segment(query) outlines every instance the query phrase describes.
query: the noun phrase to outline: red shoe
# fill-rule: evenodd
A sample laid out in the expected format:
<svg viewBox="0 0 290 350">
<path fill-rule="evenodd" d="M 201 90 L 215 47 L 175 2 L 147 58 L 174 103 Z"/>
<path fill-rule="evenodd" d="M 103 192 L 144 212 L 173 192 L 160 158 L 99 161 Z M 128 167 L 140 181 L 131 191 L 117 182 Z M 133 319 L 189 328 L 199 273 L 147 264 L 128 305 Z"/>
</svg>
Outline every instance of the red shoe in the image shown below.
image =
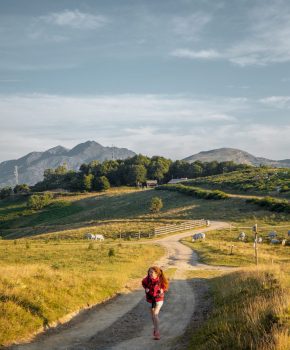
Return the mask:
<svg viewBox="0 0 290 350">
<path fill-rule="evenodd" d="M 156 333 L 154 328 L 153 331 L 153 337 L 155 337 L 155 333 Z"/>
<path fill-rule="evenodd" d="M 156 340 L 160 340 L 160 332 L 158 331 L 156 331 L 154 335 L 154 339 Z"/>
</svg>

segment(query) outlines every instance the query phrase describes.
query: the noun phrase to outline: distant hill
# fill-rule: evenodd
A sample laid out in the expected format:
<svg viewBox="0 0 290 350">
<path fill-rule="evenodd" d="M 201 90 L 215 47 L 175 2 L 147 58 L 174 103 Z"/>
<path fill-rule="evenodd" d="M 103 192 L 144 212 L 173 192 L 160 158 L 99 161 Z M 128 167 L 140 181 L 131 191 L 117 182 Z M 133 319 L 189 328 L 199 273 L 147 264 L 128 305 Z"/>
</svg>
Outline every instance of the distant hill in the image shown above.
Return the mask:
<svg viewBox="0 0 290 350">
<path fill-rule="evenodd" d="M 7 186 L 14 186 L 15 184 L 14 168 L 18 165 L 19 183 L 26 183 L 30 185 L 34 184 L 42 180 L 44 170 L 50 168 L 55 168 L 64 163 L 66 163 L 69 169 L 78 170 L 82 163 L 88 163 L 93 160 L 97 160 L 102 161 L 110 159 L 114 156 L 114 159 L 124 159 L 135 156 L 135 153 L 125 148 L 109 147 L 105 147 L 94 141 L 87 141 L 87 142 L 79 144 L 70 150 L 61 146 L 57 146 L 46 151 L 42 152 L 32 152 L 16 160 L 10 160 L 0 163 L 0 187 Z"/>
<path fill-rule="evenodd" d="M 255 166 L 264 165 L 275 167 L 290 167 L 290 159 L 282 160 L 272 160 L 260 157 L 254 156 L 247 152 L 238 149 L 230 148 L 222 148 L 206 151 L 204 151 L 194 155 L 184 158 L 183 160 L 191 163 L 197 160 L 204 162 L 216 161 L 220 162 L 227 161 L 233 161 L 239 164 L 247 164 Z"/>
</svg>

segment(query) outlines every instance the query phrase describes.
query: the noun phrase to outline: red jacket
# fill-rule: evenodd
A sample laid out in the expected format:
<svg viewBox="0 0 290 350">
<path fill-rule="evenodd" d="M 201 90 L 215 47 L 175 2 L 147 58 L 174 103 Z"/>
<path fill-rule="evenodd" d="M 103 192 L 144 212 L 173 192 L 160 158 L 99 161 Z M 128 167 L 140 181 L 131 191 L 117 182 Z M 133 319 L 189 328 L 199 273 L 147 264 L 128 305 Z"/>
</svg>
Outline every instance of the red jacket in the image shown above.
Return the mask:
<svg viewBox="0 0 290 350">
<path fill-rule="evenodd" d="M 159 301 L 163 301 L 164 299 L 164 292 L 166 291 L 166 287 L 159 281 L 159 277 L 155 278 L 157 279 L 152 279 L 148 274 L 142 281 L 142 285 L 144 288 L 144 289 L 148 288 L 150 292 L 146 293 L 146 300 L 151 303 L 155 300 L 156 302 Z M 160 289 L 163 289 L 163 293 L 161 293 Z"/>
</svg>

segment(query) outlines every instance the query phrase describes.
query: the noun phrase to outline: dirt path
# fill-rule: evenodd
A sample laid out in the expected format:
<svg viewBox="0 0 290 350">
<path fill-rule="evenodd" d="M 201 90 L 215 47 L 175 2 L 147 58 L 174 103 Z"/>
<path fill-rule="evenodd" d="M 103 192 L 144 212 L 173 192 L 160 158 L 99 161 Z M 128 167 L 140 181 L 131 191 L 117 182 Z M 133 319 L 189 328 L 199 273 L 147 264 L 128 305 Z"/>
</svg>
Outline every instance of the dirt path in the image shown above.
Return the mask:
<svg viewBox="0 0 290 350">
<path fill-rule="evenodd" d="M 122 294 L 111 300 L 81 313 L 66 324 L 41 334 L 31 343 L 13 346 L 10 350 L 88 350 L 92 349 L 129 350 L 171 349 L 173 340 L 183 334 L 192 317 L 195 307 L 195 295 L 192 287 L 186 279 L 186 271 L 190 269 L 212 269 L 213 267 L 202 264 L 198 263 L 196 254 L 189 248 L 178 242 L 182 238 L 190 235 L 197 230 L 155 240 L 167 249 L 167 254 L 156 263 L 164 267 L 172 267 L 177 269 L 174 278 L 171 282 L 166 301 L 160 313 L 162 339 L 158 341 L 152 339 L 152 324 L 149 314 L 149 307 L 144 298 L 144 291 L 139 287 L 131 293 Z M 213 222 L 211 227 L 201 230 L 206 231 L 229 226 L 221 222 Z M 222 267 L 214 267 L 216 269 L 225 269 Z"/>
</svg>

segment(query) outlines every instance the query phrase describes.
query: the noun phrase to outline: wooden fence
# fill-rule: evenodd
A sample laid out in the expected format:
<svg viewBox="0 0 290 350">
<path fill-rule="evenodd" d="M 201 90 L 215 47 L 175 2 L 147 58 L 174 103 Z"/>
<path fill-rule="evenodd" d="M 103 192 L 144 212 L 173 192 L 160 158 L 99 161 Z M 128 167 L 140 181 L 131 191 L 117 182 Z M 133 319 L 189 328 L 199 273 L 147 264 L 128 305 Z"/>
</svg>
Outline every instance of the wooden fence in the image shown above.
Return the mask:
<svg viewBox="0 0 290 350">
<path fill-rule="evenodd" d="M 186 221 L 180 224 L 172 224 L 154 228 L 154 235 L 156 236 L 174 232 L 183 231 L 198 227 L 207 226 L 208 221 L 203 219 L 199 220 L 196 220 Z"/>
</svg>

